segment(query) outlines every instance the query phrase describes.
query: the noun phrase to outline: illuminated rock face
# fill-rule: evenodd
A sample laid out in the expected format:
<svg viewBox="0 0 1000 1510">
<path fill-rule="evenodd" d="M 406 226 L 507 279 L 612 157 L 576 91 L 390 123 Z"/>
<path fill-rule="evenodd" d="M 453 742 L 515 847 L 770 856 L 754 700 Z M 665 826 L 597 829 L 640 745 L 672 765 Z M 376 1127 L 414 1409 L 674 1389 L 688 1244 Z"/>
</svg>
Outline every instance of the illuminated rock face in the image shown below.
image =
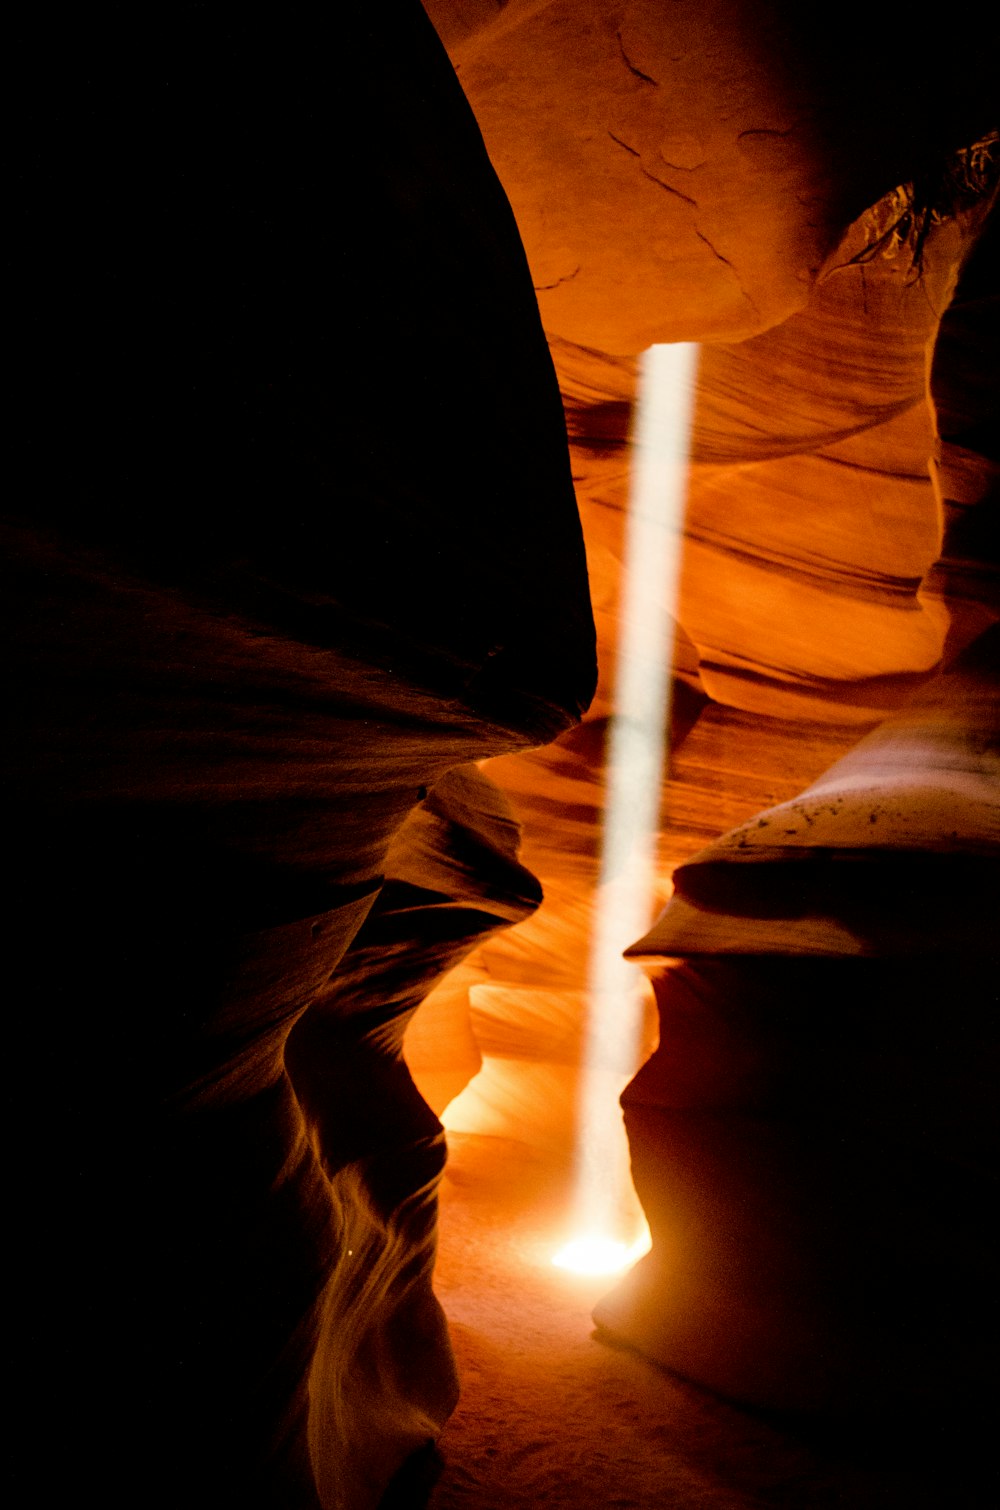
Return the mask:
<svg viewBox="0 0 1000 1510">
<path fill-rule="evenodd" d="M 673 896 L 655 927 L 629 953 L 664 966 L 655 977 L 661 1045 L 623 1096 L 636 1183 L 652 1227 L 653 1251 L 595 1311 L 597 1322 L 673 1369 L 734 1398 L 786 1409 L 962 1422 L 979 1413 L 992 1390 L 993 1338 L 982 1322 L 994 1257 L 985 1186 L 997 1162 L 995 984 L 1000 967 L 995 924 L 1000 897 L 998 553 L 996 529 L 995 275 L 984 271 L 997 228 L 994 215 L 964 269 L 936 339 L 930 371 L 937 426 L 935 481 L 945 504 L 941 555 L 924 577 L 923 603 L 937 614 L 944 599 L 948 649 L 969 648 L 794 799 L 767 807 L 673 871 Z M 705 687 L 748 705 L 763 694 L 758 667 L 718 683 L 702 665 Z M 740 360 L 793 331 L 796 320 L 734 354 Z M 892 701 L 900 689 L 871 682 L 865 695 Z M 876 654 L 900 651 L 888 634 L 869 645 Z M 801 630 L 827 620 L 818 614 L 785 621 Z M 840 688 L 841 718 L 861 688 Z M 828 680 L 820 695 L 832 709 L 838 688 Z M 974 351 L 967 345 L 974 311 L 979 339 Z"/>
<path fill-rule="evenodd" d="M 982 1408 L 993 1368 L 993 1339 L 981 1321 L 993 1262 L 987 1190 L 997 1158 L 995 993 L 1000 958 L 994 925 L 1000 892 L 999 656 L 996 628 L 906 710 L 890 718 L 797 799 L 751 820 L 675 872 L 676 895 L 634 955 L 675 962 L 654 979 L 661 1019 L 661 1044 L 624 1095 L 636 1182 L 653 1230 L 654 1250 L 596 1310 L 598 1322 L 672 1368 L 733 1397 L 787 1409 L 951 1415 Z"/>
<path fill-rule="evenodd" d="M 348 1505 L 378 1498 L 390 1467 L 432 1439 L 455 1404 L 457 1392 L 445 1322 L 430 1286 L 436 1234 L 436 1187 L 445 1156 L 444 1131 L 415 1087 L 400 1050 L 408 1019 L 441 976 L 492 933 L 531 914 L 542 898 L 536 882 L 516 861 L 518 830 L 501 793 L 473 766 L 446 774 L 397 832 L 385 860 L 385 882 L 342 961 L 296 1022 L 285 1043 L 284 1063 L 329 1187 L 332 1209 L 328 1246 L 331 1269 L 323 1293 L 308 1381 L 310 1460 L 321 1504 Z"/>
<path fill-rule="evenodd" d="M 993 123 L 989 65 L 972 59 L 962 24 L 931 37 L 894 26 L 894 15 L 877 0 L 869 13 L 873 27 L 888 22 L 893 46 L 843 37 L 789 0 L 707 0 L 703 5 L 637 0 L 516 0 L 502 6 L 467 0 L 429 0 L 427 11 L 448 47 L 522 231 L 545 328 L 554 336 L 600 352 L 634 355 L 659 340 L 737 341 L 768 330 L 804 306 L 815 276 L 846 226 L 883 193 L 910 178 L 932 148 L 959 147 Z M 903 81 L 934 75 L 936 88 L 912 99 Z"/>
<path fill-rule="evenodd" d="M 809 80 L 796 72 L 786 39 L 775 39 L 781 10 L 726 1 L 693 8 L 571 0 L 509 5 L 470 34 L 462 24 L 463 6 L 434 0 L 428 11 L 447 41 L 522 230 L 546 329 L 565 339 L 602 351 L 637 353 L 655 341 L 684 339 L 694 310 L 705 337 L 735 340 L 776 323 L 802 302 L 811 268 L 821 263 L 836 190 L 819 176 L 823 161 Z M 798 199 L 808 196 L 814 212 L 803 216 Z"/>
<path fill-rule="evenodd" d="M 997 960 L 983 955 L 998 900 L 994 766 L 985 757 L 996 643 L 940 686 L 928 680 L 1000 614 L 996 512 L 996 224 L 984 198 L 930 233 L 917 277 L 906 254 L 873 254 L 894 206 L 892 192 L 928 155 L 970 142 L 994 124 L 970 59 L 907 34 L 894 76 L 930 71 L 941 84 L 923 124 L 867 71 L 881 66 L 797 25 L 790 6 L 567 4 L 431 5 L 519 220 L 566 407 L 599 638 L 601 675 L 590 724 L 549 751 L 495 763 L 526 824 L 526 852 L 553 902 L 519 936 L 493 944 L 474 1000 L 488 1066 L 460 1103 L 463 1114 L 538 1136 L 516 1086 L 551 1068 L 558 1020 L 581 988 L 594 911 L 603 723 L 611 709 L 628 484 L 626 443 L 639 349 L 652 340 L 702 340 L 674 667 L 678 680 L 662 809 L 660 901 L 677 891 L 645 952 L 692 957 L 655 980 L 663 1042 L 624 1097 L 637 1183 L 653 1227 L 654 1251 L 596 1313 L 604 1327 L 677 1370 L 740 1398 L 792 1408 L 881 1410 L 893 1395 L 924 1407 L 974 1395 L 989 1366 L 975 1317 L 984 1299 L 982 1189 L 961 1172 L 993 1135 L 983 1065 L 990 1051 L 989 1004 Z M 942 999 L 958 994 L 955 1020 L 937 1030 Z M 937 1083 L 939 1053 L 950 1060 L 946 1092 Z M 948 1281 L 925 1300 L 935 1269 Z"/>
<path fill-rule="evenodd" d="M 67 1503 L 92 1478 L 107 1504 L 238 1505 L 370 1510 L 403 1456 L 441 1427 L 456 1384 L 430 1280 L 441 1112 L 487 1060 L 483 1104 L 547 1149 L 565 1148 L 594 903 L 603 739 L 617 622 L 634 356 L 650 339 L 715 340 L 701 371 L 659 883 L 710 841 L 797 795 L 930 673 L 945 641 L 968 643 L 996 616 L 983 328 L 992 295 L 987 259 L 972 258 L 940 327 L 931 378 L 939 435 L 921 402 L 925 355 L 978 222 L 938 232 L 919 285 L 900 262 L 819 273 L 851 219 L 902 177 L 912 120 L 886 139 L 836 115 L 835 67 L 783 32 L 791 7 L 434 4 L 520 221 L 563 393 L 603 665 L 592 721 L 574 729 L 593 692 L 593 628 L 558 398 L 514 224 L 455 83 L 416 6 L 400 5 L 385 26 L 331 11 L 302 33 L 184 13 L 168 33 L 134 21 L 121 70 L 121 35 L 44 38 L 27 95 L 26 259 L 17 277 L 33 327 L 16 356 L 20 493 L 12 510 L 4 612 L 19 726 L 7 774 L 14 1085 L 8 1144 L 25 1240 L 15 1294 L 38 1326 L 14 1365 L 24 1405 L 25 1480 L 45 1461 L 48 1491 Z M 816 962 L 740 962 L 718 938 L 683 978 L 732 1005 L 695 1030 L 677 997 L 664 1004 L 665 1046 L 629 1096 L 637 1170 L 657 1241 L 638 1298 L 607 1304 L 606 1326 L 721 1389 L 798 1404 L 835 1402 L 850 1382 L 850 1356 L 810 1394 L 805 1347 L 773 1352 L 703 1240 L 747 1156 L 739 1136 L 720 1142 L 705 1211 L 688 1213 L 688 1319 L 671 1310 L 664 1281 L 682 1139 L 663 1114 L 670 1034 L 707 1042 L 735 1108 L 796 1102 L 801 1049 L 820 1078 L 831 1074 L 781 1010 L 742 1080 L 733 1069 L 769 1003 Z M 817 1166 L 771 1141 L 782 1179 L 758 1183 L 753 1231 L 762 1251 L 812 1255 L 778 1271 L 815 1340 L 872 1298 L 849 1243 L 793 1200 Z M 823 936 L 870 940 L 842 976 L 867 1001 L 890 979 L 919 1001 L 918 1084 L 932 1076 L 934 968 L 884 964 L 885 934 L 908 924 L 869 907 L 872 938 L 834 910 L 819 884 Z M 979 965 L 961 964 L 969 1009 L 949 1040 L 963 1073 L 929 1125 L 940 1182 L 959 1164 L 982 1104 L 962 1022 L 978 1027 Z M 884 1274 L 925 1209 L 911 1201 L 896 1236 L 879 1227 L 865 1140 L 838 1166 L 827 1123 L 814 1131 L 836 1214 L 856 1176 L 866 1192 L 865 1240 L 884 1239 Z M 741 1359 L 676 1352 L 679 1327 L 711 1302 L 727 1327 L 743 1309 Z M 471 763 L 488 757 L 526 825 L 524 860 L 544 881 L 548 906 L 518 859 L 514 820 Z M 409 1035 L 420 1099 L 399 1052 L 412 1009 L 451 966 Z M 896 1007 L 868 1031 L 874 1060 L 894 1042 Z M 921 1143 L 901 1085 L 892 1091 L 899 1137 Z M 863 1121 L 877 1119 L 878 1087 L 854 1064 Z M 840 1311 L 823 1310 L 822 1275 L 846 1272 Z M 109 1400 L 88 1372 L 97 1357 L 118 1384 Z M 924 462 L 934 449 L 944 546 Z M 876 1171 L 904 1172 L 885 1141 Z M 885 1351 L 903 1334 L 898 1300 Z"/>
</svg>

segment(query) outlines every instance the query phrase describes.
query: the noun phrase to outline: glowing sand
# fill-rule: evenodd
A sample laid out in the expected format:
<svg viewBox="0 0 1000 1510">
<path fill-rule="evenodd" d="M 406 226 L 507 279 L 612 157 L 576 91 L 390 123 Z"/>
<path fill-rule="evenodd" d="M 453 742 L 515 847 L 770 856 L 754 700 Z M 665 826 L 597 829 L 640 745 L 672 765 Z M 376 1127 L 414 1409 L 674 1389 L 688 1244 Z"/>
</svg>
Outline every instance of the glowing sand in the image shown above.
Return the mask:
<svg viewBox="0 0 1000 1510">
<path fill-rule="evenodd" d="M 617 1273 L 633 1264 L 649 1247 L 648 1239 L 641 1239 L 631 1245 L 600 1236 L 574 1238 L 557 1251 L 552 1260 L 553 1265 L 579 1274 L 598 1275 Z"/>
</svg>

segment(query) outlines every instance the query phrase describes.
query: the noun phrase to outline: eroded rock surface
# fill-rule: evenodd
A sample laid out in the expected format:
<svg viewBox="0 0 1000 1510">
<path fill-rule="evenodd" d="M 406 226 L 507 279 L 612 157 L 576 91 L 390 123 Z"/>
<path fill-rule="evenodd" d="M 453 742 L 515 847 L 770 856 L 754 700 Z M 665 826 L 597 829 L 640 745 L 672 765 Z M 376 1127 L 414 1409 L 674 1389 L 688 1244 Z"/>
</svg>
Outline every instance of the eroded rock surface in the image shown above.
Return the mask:
<svg viewBox="0 0 1000 1510">
<path fill-rule="evenodd" d="M 531 914 L 541 899 L 540 887 L 516 859 L 519 830 L 500 791 L 474 766 L 448 773 L 396 833 L 385 861 L 385 881 L 345 956 L 287 1035 L 283 1059 L 327 1183 L 332 1210 L 327 1247 L 330 1271 L 322 1293 L 308 1377 L 309 1451 L 321 1503 L 339 1505 L 377 1499 L 393 1466 L 435 1437 L 458 1396 L 445 1320 L 431 1289 L 436 1233 L 436 1192 L 446 1153 L 442 1128 L 414 1084 L 400 1050 L 411 1015 L 440 978 L 489 935 Z"/>
<path fill-rule="evenodd" d="M 20 1148 L 13 1186 L 21 1236 L 13 1285 L 29 1324 L 15 1361 L 20 1410 L 15 1498 L 35 1500 L 41 1463 L 47 1496 L 68 1503 L 88 1483 L 105 1503 L 358 1509 L 372 1504 L 416 1437 L 433 1435 L 451 1401 L 454 1382 L 437 1311 L 426 1293 L 440 1152 L 436 1122 L 408 1096 L 391 1029 L 377 1054 L 365 1009 L 352 1050 L 370 1076 L 365 1132 L 346 1133 L 311 1075 L 322 1059 L 318 1039 L 297 1069 L 299 1099 L 283 1054 L 289 1033 L 312 1004 L 329 1003 L 331 977 L 368 916 L 386 963 L 378 977 L 388 1015 L 407 1013 L 438 967 L 535 899 L 521 878 L 486 898 L 466 881 L 483 857 L 510 850 L 514 838 L 496 810 L 486 823 L 478 793 L 465 819 L 450 810 L 457 790 L 429 801 L 394 896 L 376 909 L 396 831 L 455 766 L 549 738 L 574 723 L 593 690 L 593 634 L 558 393 L 506 201 L 447 61 L 417 4 L 392 7 L 391 22 L 315 13 L 274 26 L 272 18 L 185 7 L 163 24 L 156 14 L 70 18 L 56 36 L 32 35 L 24 55 L 16 492 L 7 499 L 4 642 L 15 736 L 7 744 L 9 924 L 15 1002 L 8 1146 Z M 390 1362 L 391 1380 L 344 1389 L 329 1317 L 351 1335 L 343 1356 Z M 428 825 L 437 800 L 469 851 L 451 869 Z M 389 944 L 395 918 L 419 921 L 423 952 L 408 950 L 405 980 Z M 355 1292 L 346 1248 L 378 1256 L 369 1291 Z M 394 1287 L 408 1293 L 412 1336 L 394 1335 Z M 397 1154 L 353 1181 L 391 1127 Z"/>
<path fill-rule="evenodd" d="M 714 0 L 697 6 L 644 0 L 517 0 L 500 7 L 459 0 L 430 0 L 427 10 L 447 45 L 521 229 L 546 330 L 595 351 L 634 355 L 655 342 L 695 339 L 738 342 L 775 326 L 803 307 L 823 262 L 855 217 L 936 155 L 966 144 L 993 124 L 989 66 L 971 56 L 961 24 L 928 33 L 896 26 L 889 6 L 873 5 L 864 47 L 786 0 Z M 918 100 L 886 81 L 933 76 L 936 85 Z"/>
<path fill-rule="evenodd" d="M 995 627 L 905 710 L 891 717 L 794 801 L 760 814 L 675 871 L 675 894 L 650 934 L 628 952 L 646 961 L 685 959 L 654 978 L 661 1019 L 661 1044 L 623 1097 L 637 1185 L 654 1230 L 654 1250 L 595 1313 L 599 1322 L 677 1371 L 731 1396 L 779 1408 L 960 1417 L 989 1398 L 994 1336 L 988 1323 L 989 1196 L 998 1150 L 992 1088 L 996 1068 L 995 993 L 1000 960 L 995 925 L 1000 898 L 1000 772 L 997 716 L 1000 632 Z"/>
<path fill-rule="evenodd" d="M 16 1493 L 69 1500 L 95 1482 L 105 1503 L 369 1510 L 405 1453 L 436 1432 L 455 1395 L 447 1343 L 430 1286 L 441 1111 L 486 1059 L 483 1103 L 545 1148 L 565 1148 L 595 903 L 604 734 L 618 618 L 634 357 L 651 339 L 713 340 L 701 374 L 658 883 L 733 826 L 767 873 L 762 906 L 731 883 L 753 872 L 738 839 L 679 872 L 676 904 L 714 957 L 675 973 L 661 1049 L 629 1095 L 637 1173 L 657 1242 L 628 1299 L 605 1303 L 605 1323 L 672 1366 L 745 1397 L 798 1406 L 843 1402 L 857 1369 L 872 1368 L 868 1402 L 931 1355 L 948 1377 L 983 1358 L 947 1333 L 977 1314 L 980 1188 L 968 1152 L 988 1120 L 979 1060 L 988 968 L 954 952 L 981 938 L 994 852 L 967 849 L 986 779 L 965 704 L 924 702 L 876 735 L 807 799 L 812 823 L 829 796 L 857 873 L 791 840 L 765 862 L 748 837 L 802 805 L 802 790 L 998 614 L 990 403 L 992 272 L 976 211 L 933 232 L 918 282 L 905 261 L 834 265 L 845 230 L 931 156 L 974 140 L 991 52 L 962 29 L 901 28 L 887 88 L 883 57 L 797 24 L 798 5 L 436 1 L 430 9 L 450 45 L 527 243 L 528 260 L 466 104 L 418 6 L 399 2 L 376 20 L 336 12 L 275 24 L 241 13 L 74 17 L 24 48 L 19 289 L 27 336 L 14 355 L 17 495 L 10 508 L 4 639 L 17 732 L 8 746 L 13 1187 L 25 1237 L 13 1286 L 32 1333 L 14 1361 L 22 1401 Z M 919 917 L 951 915 L 957 932 L 928 935 L 928 968 L 905 962 L 915 922 L 879 894 L 914 831 L 928 840 Z M 512 823 L 467 764 L 490 757 L 529 827 L 524 860 L 543 877 L 550 904 L 502 944 L 498 928 L 531 910 L 538 893 L 516 860 Z M 593 629 L 557 387 L 532 300 L 535 283 L 565 401 L 604 668 L 591 722 L 571 734 L 594 689 Z M 951 1264 L 966 1310 L 937 1307 L 923 1353 L 906 1331 L 925 1279 Z M 401 1034 L 418 1000 L 459 960 L 410 1034 L 427 1106 L 400 1060 Z M 948 1209 L 917 1261 L 927 1206 L 919 1167 Z M 736 1202 L 758 1261 L 749 1276 L 727 1220 Z M 835 991 L 846 991 L 862 1056 L 845 1051 Z M 682 1211 L 684 1291 L 663 1278 Z M 815 997 L 826 1053 L 787 998 Z M 955 991 L 963 1003 L 940 1039 L 936 1004 Z M 956 751 L 979 796 L 949 785 Z M 945 1094 L 935 1079 L 942 1040 L 954 1067 Z M 883 1308 L 883 1280 L 901 1265 L 908 1275 Z M 920 397 L 928 358 L 937 431 Z"/>
<path fill-rule="evenodd" d="M 658 930 L 638 951 L 693 957 L 657 984 L 664 1043 L 626 1097 L 637 1175 L 654 1226 L 654 1250 L 626 1288 L 598 1310 L 604 1324 L 670 1366 L 757 1403 L 840 1410 L 863 1373 L 853 1404 L 878 1411 L 896 1387 L 932 1409 L 967 1368 L 983 1384 L 987 1352 L 955 1341 L 983 1299 L 981 1188 L 956 1174 L 990 1121 L 974 1042 L 986 1052 L 996 878 L 994 782 L 982 717 L 996 696 L 982 659 L 937 684 L 937 669 L 996 620 L 994 229 L 989 185 L 917 227 L 908 208 L 960 146 L 969 169 L 992 122 L 989 91 L 964 49 L 907 33 L 890 63 L 872 47 L 845 49 L 784 6 L 512 5 L 501 9 L 436 1 L 432 7 L 520 222 L 562 389 L 590 568 L 603 670 L 590 725 L 545 753 L 504 759 L 495 768 L 525 815 L 527 849 L 558 909 L 472 959 L 475 1008 L 489 1063 L 472 1089 L 492 1131 L 538 1137 L 530 1107 L 515 1094 L 514 1059 L 533 1072 L 573 1062 L 572 1034 L 556 1032 L 579 990 L 594 915 L 602 740 L 621 597 L 628 436 L 638 351 L 651 340 L 702 340 L 673 671 L 685 706 L 671 731 L 658 860 L 661 900 L 677 889 Z M 911 1108 L 935 1100 L 935 1015 L 951 978 L 962 1004 L 946 1035 L 956 1083 L 920 1133 Z M 957 1234 L 952 1279 L 966 1299 L 933 1301 L 924 1344 L 908 1331 L 924 1283 L 946 1259 L 949 1221 Z M 923 119 L 872 82 L 921 58 L 937 84 Z M 926 1153 L 929 1186 L 962 1190 L 929 1241 L 930 1263 L 905 1257 L 934 1215 L 915 1190 Z M 846 993 L 856 1056 L 841 1048 L 837 993 Z M 743 1189 L 754 1260 L 744 1268 L 738 1233 Z M 805 1150 L 795 1148 L 781 1121 L 794 1100 Z M 690 1127 L 668 1101 L 674 1085 L 693 1097 Z M 920 1359 L 941 1371 L 935 1386 L 912 1382 Z M 699 836 L 734 831 L 696 860 Z M 526 1002 L 533 969 L 539 992 L 535 1028 Z M 815 1008 L 811 1030 L 794 1016 L 803 997 Z M 879 1214 L 885 1187 L 910 1191 Z M 877 1319 L 897 1266 L 903 1277 Z M 855 1112 L 838 1103 L 838 1074 Z"/>
</svg>

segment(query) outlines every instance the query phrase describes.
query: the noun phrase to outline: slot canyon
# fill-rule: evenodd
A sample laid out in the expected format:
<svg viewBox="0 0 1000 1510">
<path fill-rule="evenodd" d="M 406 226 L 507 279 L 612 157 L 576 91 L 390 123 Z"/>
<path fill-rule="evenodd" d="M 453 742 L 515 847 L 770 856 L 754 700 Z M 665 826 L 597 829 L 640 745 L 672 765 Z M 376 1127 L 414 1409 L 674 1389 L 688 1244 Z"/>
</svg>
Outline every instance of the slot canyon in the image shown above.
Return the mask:
<svg viewBox="0 0 1000 1510">
<path fill-rule="evenodd" d="M 108 6 L 32 14 L 13 29 L 12 480 L 4 510 L 8 1024 L 9 1505 L 169 1510 L 986 1510 L 995 1504 L 997 1038 L 1000 991 L 1000 498 L 999 21 L 977 6 L 916 14 L 878 0 L 848 16 L 780 0 L 393 0 L 377 7 Z M 619 1244 L 619 1265 L 573 1264 L 580 1239 Z"/>
</svg>

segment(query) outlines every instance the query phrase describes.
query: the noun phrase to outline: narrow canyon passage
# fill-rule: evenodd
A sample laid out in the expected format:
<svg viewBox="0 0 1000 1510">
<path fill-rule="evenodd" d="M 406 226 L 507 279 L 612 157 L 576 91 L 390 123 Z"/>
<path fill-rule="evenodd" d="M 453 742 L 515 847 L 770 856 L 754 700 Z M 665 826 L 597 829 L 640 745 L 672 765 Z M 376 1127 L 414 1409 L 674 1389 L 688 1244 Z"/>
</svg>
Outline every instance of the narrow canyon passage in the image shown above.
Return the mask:
<svg viewBox="0 0 1000 1510">
<path fill-rule="evenodd" d="M 787 1426 L 737 1408 L 600 1337 L 590 1317 L 591 1307 L 613 1282 L 604 1277 L 569 1275 L 550 1264 L 568 1197 L 567 1171 L 516 1141 L 453 1134 L 442 1192 L 441 1235 L 436 1287 L 447 1313 L 461 1378 L 461 1401 L 438 1442 L 439 1462 L 420 1464 L 386 1499 L 386 1510 L 709 1510 L 940 1510 L 988 1510 L 993 1492 L 967 1487 L 968 1460 L 954 1467 L 935 1462 L 933 1440 L 920 1454 L 904 1453 L 883 1437 L 865 1445 L 844 1432 L 812 1444 Z M 433 1486 L 421 1489 L 418 1478 L 438 1474 Z"/>
<path fill-rule="evenodd" d="M 1000 39 L 970 3 L 916 26 L 885 0 L 846 20 L 787 0 L 393 0 L 382 8 L 200 6 L 30 15 L 17 45 L 13 479 L 1 522 L 6 898 L 12 1423 L 6 1503 L 139 1510 L 983 1510 L 994 1507 L 995 1309 L 1000 848 L 1000 148 L 993 63 Z M 624 1278 L 577 1278 L 550 1261 L 577 1228 L 577 1170 L 597 1168 L 628 1247 L 643 1216 L 608 1172 L 630 1163 L 651 1246 Z M 620 1134 L 619 1094 L 629 1146 L 607 1164 L 592 1157 L 605 1115 Z M 642 753 L 621 782 L 616 751 Z"/>
</svg>

